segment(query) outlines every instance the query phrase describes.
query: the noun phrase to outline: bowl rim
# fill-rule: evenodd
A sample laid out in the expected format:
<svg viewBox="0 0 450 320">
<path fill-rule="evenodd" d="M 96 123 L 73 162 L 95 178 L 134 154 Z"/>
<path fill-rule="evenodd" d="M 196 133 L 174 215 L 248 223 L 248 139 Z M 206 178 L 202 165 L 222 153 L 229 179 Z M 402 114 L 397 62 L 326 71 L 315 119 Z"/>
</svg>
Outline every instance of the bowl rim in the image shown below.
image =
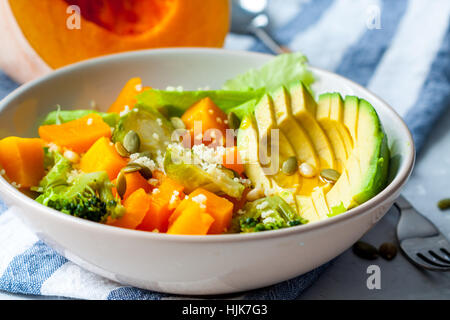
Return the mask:
<svg viewBox="0 0 450 320">
<path fill-rule="evenodd" d="M 399 191 L 409 178 L 413 169 L 416 155 L 413 137 L 406 124 L 397 112 L 385 101 L 367 89 L 355 82 L 333 72 L 309 65 L 310 70 L 345 81 L 351 86 L 365 93 L 370 101 L 377 101 L 398 124 L 406 138 L 404 142 L 411 146 L 410 152 L 405 155 L 404 164 L 394 178 L 381 192 L 362 204 L 349 210 L 343 214 L 337 215 L 327 219 L 308 224 L 264 232 L 211 235 L 176 235 L 121 228 L 95 222 L 71 216 L 40 204 L 27 196 L 8 183 L 4 177 L 0 175 L 0 192 L 16 202 L 24 202 L 42 214 L 48 215 L 52 219 L 59 219 L 63 222 L 71 223 L 76 227 L 91 229 L 97 229 L 97 232 L 105 232 L 119 236 L 125 236 L 152 241 L 169 241 L 195 243 L 238 242 L 289 236 L 295 233 L 304 233 L 321 228 L 326 228 L 353 218 L 384 202 L 393 194 Z M 139 50 L 106 55 L 86 60 L 65 66 L 24 84 L 15 89 L 0 101 L 0 114 L 10 102 L 29 89 L 41 83 L 81 68 L 87 69 L 99 63 L 104 64 L 118 60 L 127 60 L 142 56 L 201 54 L 244 56 L 250 56 L 270 58 L 275 55 L 264 53 L 216 48 L 182 47 L 184 48 L 166 48 Z"/>
</svg>

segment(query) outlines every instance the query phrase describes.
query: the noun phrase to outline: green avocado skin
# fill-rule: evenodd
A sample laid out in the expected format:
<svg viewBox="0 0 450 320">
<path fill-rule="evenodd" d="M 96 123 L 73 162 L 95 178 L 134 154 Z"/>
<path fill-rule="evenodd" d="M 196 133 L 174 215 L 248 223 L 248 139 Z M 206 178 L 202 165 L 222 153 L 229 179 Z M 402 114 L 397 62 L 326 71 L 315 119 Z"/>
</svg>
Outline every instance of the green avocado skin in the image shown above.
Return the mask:
<svg viewBox="0 0 450 320">
<path fill-rule="evenodd" d="M 363 177 L 364 180 L 362 184 L 361 192 L 360 192 L 354 196 L 354 200 L 359 204 L 361 204 L 373 197 L 385 188 L 388 180 L 390 153 L 388 145 L 388 140 L 378 116 L 372 105 L 367 101 L 363 99 L 359 99 L 359 112 L 368 112 L 376 125 L 376 132 L 374 138 L 374 152 L 370 164 L 370 166 Z"/>
</svg>

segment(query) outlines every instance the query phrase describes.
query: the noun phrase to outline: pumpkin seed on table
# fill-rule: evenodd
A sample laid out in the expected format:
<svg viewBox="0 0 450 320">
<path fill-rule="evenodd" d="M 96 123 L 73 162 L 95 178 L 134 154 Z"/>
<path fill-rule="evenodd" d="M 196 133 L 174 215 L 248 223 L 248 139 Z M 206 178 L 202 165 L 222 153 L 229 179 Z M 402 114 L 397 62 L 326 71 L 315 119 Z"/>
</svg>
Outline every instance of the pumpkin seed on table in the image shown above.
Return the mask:
<svg viewBox="0 0 450 320">
<path fill-rule="evenodd" d="M 450 209 L 450 198 L 446 198 L 441 200 L 440 200 L 437 205 L 440 210 L 443 210 Z"/>
<path fill-rule="evenodd" d="M 341 174 L 337 171 L 333 169 L 322 169 L 319 176 L 327 182 L 334 183 L 339 179 L 340 175 Z"/>
<path fill-rule="evenodd" d="M 170 120 L 172 124 L 175 129 L 184 129 L 186 128 L 185 124 L 181 118 L 177 117 L 171 117 Z"/>
<path fill-rule="evenodd" d="M 378 256 L 378 250 L 372 245 L 362 241 L 358 241 L 353 245 L 352 249 L 353 251 L 358 257 L 369 260 L 373 260 L 377 258 Z"/>
<path fill-rule="evenodd" d="M 234 112 L 229 112 L 227 116 L 228 124 L 228 126 L 232 129 L 238 129 L 240 126 L 240 120 Z"/>
<path fill-rule="evenodd" d="M 295 156 L 292 156 L 283 162 L 282 167 L 282 172 L 287 175 L 291 175 L 295 173 L 297 170 L 298 169 L 297 164 L 297 160 Z"/>
<path fill-rule="evenodd" d="M 140 138 L 138 134 L 134 131 L 130 130 L 125 136 L 123 140 L 123 145 L 126 150 L 131 154 L 137 153 L 139 151 L 140 147 Z"/>
<path fill-rule="evenodd" d="M 116 188 L 117 192 L 121 199 L 125 195 L 127 187 L 127 183 L 124 170 L 121 170 L 117 178 Z"/>
<path fill-rule="evenodd" d="M 118 141 L 118 142 L 115 143 L 115 148 L 118 154 L 123 157 L 129 157 L 130 155 L 130 154 L 125 148 L 122 143 Z"/>
<path fill-rule="evenodd" d="M 387 243 L 383 243 L 378 250 L 380 256 L 387 260 L 391 260 L 396 257 L 397 251 L 397 246 L 394 244 L 390 242 L 385 242 Z"/>
</svg>

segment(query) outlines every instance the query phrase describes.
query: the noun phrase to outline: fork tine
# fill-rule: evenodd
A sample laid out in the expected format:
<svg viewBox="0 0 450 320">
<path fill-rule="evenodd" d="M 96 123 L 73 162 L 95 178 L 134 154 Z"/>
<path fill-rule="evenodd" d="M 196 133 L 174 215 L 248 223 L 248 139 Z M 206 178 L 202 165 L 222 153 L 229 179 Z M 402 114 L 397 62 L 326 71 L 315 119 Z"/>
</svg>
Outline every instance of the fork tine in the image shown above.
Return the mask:
<svg viewBox="0 0 450 320">
<path fill-rule="evenodd" d="M 429 265 L 428 269 L 440 270 L 442 271 L 446 270 L 450 270 L 450 264 L 442 263 L 428 253 L 424 252 L 420 252 L 415 255 L 418 257 L 422 260 Z"/>
<path fill-rule="evenodd" d="M 449 264 L 450 266 L 450 259 L 448 259 L 446 255 L 441 256 L 435 252 L 431 250 L 429 252 L 430 256 L 431 255 L 436 259 L 442 262 L 442 263 Z"/>
</svg>

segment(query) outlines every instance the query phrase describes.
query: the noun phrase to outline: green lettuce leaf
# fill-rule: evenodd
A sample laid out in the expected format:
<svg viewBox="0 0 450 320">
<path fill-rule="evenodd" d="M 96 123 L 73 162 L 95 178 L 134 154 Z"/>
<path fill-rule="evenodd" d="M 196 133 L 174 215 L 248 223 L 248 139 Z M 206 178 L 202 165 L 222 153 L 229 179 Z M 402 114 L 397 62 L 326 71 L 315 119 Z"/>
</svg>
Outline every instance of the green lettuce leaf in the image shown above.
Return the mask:
<svg viewBox="0 0 450 320">
<path fill-rule="evenodd" d="M 307 59 L 302 53 L 298 52 L 279 55 L 258 69 L 251 69 L 233 79 L 227 81 L 224 85 L 222 89 L 227 90 L 240 90 L 244 91 L 253 90 L 264 88 L 266 92 L 270 92 L 278 88 L 283 85 L 287 86 L 295 81 L 302 81 L 307 87 L 315 81 L 311 71 L 308 70 Z"/>
</svg>

